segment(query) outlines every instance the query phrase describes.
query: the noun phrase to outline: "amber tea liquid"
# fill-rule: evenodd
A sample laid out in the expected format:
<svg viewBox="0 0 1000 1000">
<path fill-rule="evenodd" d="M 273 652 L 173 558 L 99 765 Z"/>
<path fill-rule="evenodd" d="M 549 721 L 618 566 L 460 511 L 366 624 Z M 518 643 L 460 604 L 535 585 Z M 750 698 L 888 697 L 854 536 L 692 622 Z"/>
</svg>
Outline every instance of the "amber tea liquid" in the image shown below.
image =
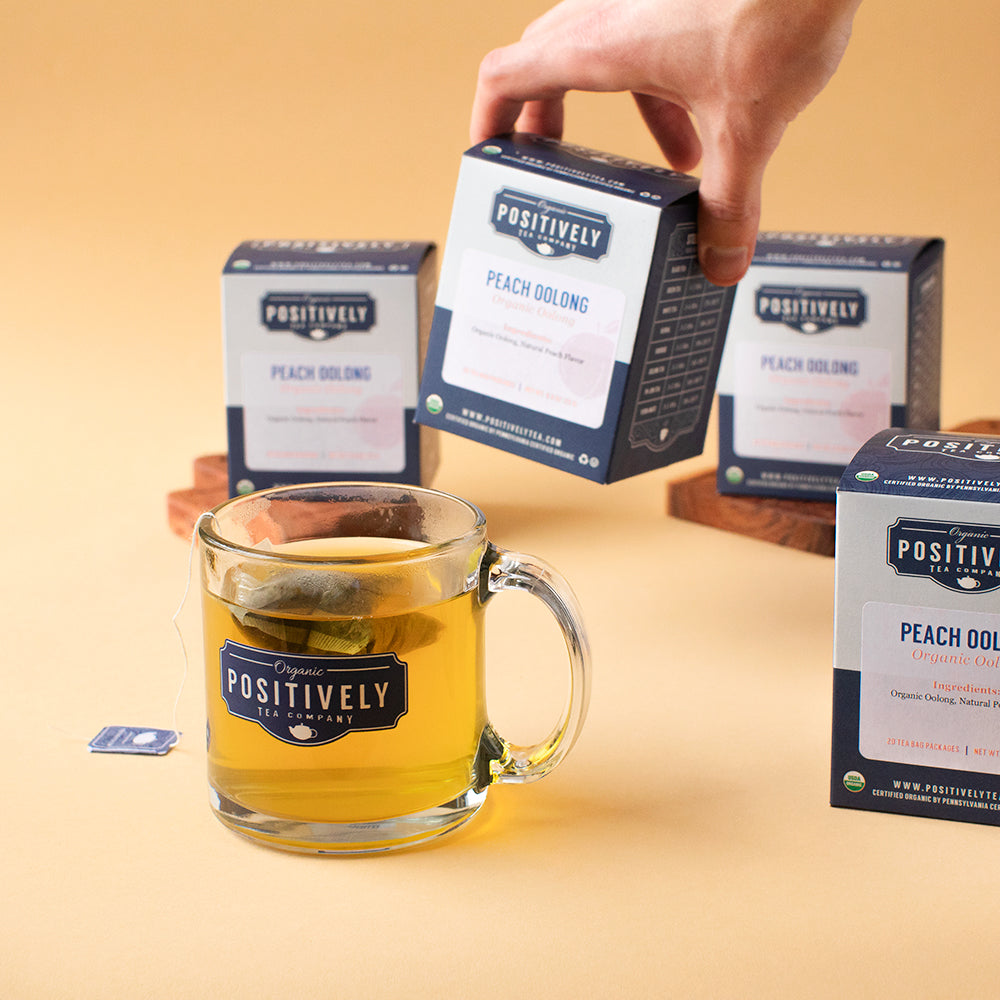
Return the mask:
<svg viewBox="0 0 1000 1000">
<path fill-rule="evenodd" d="M 440 590 L 426 565 L 406 566 L 406 552 L 422 543 L 381 538 L 338 538 L 275 545 L 275 551 L 295 555 L 371 559 L 360 594 L 365 603 L 364 614 L 337 614 L 335 607 L 303 612 L 297 600 L 281 608 L 281 584 L 260 576 L 223 597 L 203 590 L 210 781 L 216 791 L 240 808 L 274 818 L 333 823 L 374 821 L 429 809 L 458 796 L 474 784 L 476 753 L 485 725 L 483 609 L 475 589 L 447 599 L 432 600 Z M 390 729 L 358 730 L 364 719 L 384 711 L 393 696 L 404 709 Z M 261 677 L 241 665 L 254 658 L 254 649 L 285 672 Z M 385 660 L 390 653 L 393 673 L 350 673 L 350 669 Z M 253 584 L 270 587 L 268 606 L 253 607 Z M 381 554 L 400 558 L 384 566 L 385 592 L 378 585 L 383 569 L 375 566 Z M 329 735 L 331 724 L 346 731 L 320 746 L 309 743 Z M 331 665 L 345 668 L 346 673 L 322 672 Z M 287 666 L 274 654 L 288 654 Z"/>
</svg>

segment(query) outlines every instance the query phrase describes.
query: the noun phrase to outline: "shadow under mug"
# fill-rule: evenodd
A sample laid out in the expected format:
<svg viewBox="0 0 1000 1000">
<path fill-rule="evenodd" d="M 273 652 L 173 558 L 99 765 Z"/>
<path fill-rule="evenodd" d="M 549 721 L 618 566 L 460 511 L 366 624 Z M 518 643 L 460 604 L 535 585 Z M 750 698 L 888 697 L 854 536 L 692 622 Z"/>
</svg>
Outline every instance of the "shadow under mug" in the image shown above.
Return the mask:
<svg viewBox="0 0 1000 1000">
<path fill-rule="evenodd" d="M 496 547 L 488 540 L 484 513 L 466 501 L 435 490 L 379 483 L 331 483 L 276 488 L 228 500 L 198 521 L 206 670 L 209 786 L 213 810 L 223 823 L 244 835 L 286 850 L 333 854 L 383 851 L 417 844 L 457 828 L 476 813 L 494 781 L 527 782 L 544 776 L 564 758 L 580 732 L 589 698 L 589 646 L 574 594 L 562 577 L 540 559 Z M 569 697 L 549 737 L 533 747 L 508 744 L 490 724 L 485 705 L 484 618 L 493 593 L 515 589 L 537 595 L 553 613 L 565 636 L 570 672 Z"/>
</svg>

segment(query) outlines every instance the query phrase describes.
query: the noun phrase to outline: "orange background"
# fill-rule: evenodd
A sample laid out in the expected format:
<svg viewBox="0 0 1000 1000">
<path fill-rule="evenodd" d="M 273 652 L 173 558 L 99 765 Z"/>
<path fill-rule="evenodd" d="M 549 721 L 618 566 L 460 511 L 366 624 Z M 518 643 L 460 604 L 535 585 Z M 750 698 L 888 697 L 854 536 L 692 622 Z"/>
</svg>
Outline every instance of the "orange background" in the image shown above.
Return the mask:
<svg viewBox="0 0 1000 1000">
<path fill-rule="evenodd" d="M 73 338 L 72 316 L 81 311 L 103 315 L 102 349 L 168 341 L 175 352 L 199 357 L 187 383 L 199 396 L 217 392 L 220 373 L 217 275 L 230 248 L 241 239 L 261 237 L 430 238 L 443 243 L 479 58 L 487 49 L 512 40 L 547 5 L 530 0 L 485 6 L 467 3 L 340 0 L 292 0 L 283 4 L 183 0 L 167 6 L 106 0 L 95 5 L 41 0 L 8 6 L 4 16 L 5 57 L 0 72 L 4 243 L 0 263 L 8 288 L 31 287 L 42 273 L 58 274 L 43 311 L 34 300 L 8 302 L 3 321 L 9 330 L 53 343 Z M 994 47 L 1000 28 L 1000 9 L 984 0 L 890 4 L 874 0 L 861 6 L 851 44 L 836 78 L 788 132 L 766 175 L 763 228 L 944 236 L 947 241 L 943 415 L 946 424 L 985 414 L 996 406 L 993 390 L 992 249 L 1000 220 L 998 78 Z M 566 137 L 583 144 L 657 162 L 658 157 L 626 95 L 574 95 L 569 102 Z M 196 435 L 220 443 L 221 423 Z"/>
<path fill-rule="evenodd" d="M 493 789 L 484 816 L 442 846 L 394 857 L 339 861 L 283 855 L 236 839 L 211 817 L 206 800 L 197 599 L 190 597 L 180 618 L 192 661 L 177 709 L 182 743 L 163 760 L 87 754 L 85 744 L 104 724 L 168 725 L 183 663 L 170 620 L 184 589 L 189 548 L 167 530 L 165 494 L 190 484 L 193 457 L 225 450 L 219 280 L 229 250 L 247 237 L 444 239 L 479 59 L 489 48 L 513 40 L 544 3 L 375 0 L 178 0 L 174 3 L 7 1 L 0 19 L 0 299 L 3 522 L 0 605 L 3 609 L 0 865 L 1 994 L 13 998 L 272 996 L 316 997 L 985 996 L 995 993 L 998 969 L 992 914 L 1000 891 L 1000 831 L 991 827 L 831 809 L 828 803 L 834 561 L 665 517 L 666 483 L 714 462 L 711 439 L 704 458 L 606 487 L 448 436 L 436 485 L 483 505 L 495 542 L 547 557 L 571 580 L 582 602 L 595 652 L 594 694 L 583 736 L 564 764 L 542 783 Z M 994 250 L 1000 218 L 997 183 L 1000 6 L 987 0 L 867 0 L 839 74 L 789 131 L 766 176 L 765 228 L 943 236 L 946 240 L 943 423 L 1000 415 Z M 560 643 L 543 612 L 510 597 L 490 606 L 491 707 L 499 729 L 516 742 L 537 739 L 553 722 L 563 686 Z M 572 96 L 567 139 L 655 163 L 658 156 L 627 95 Z M 536 654 L 556 666 L 532 671 Z"/>
</svg>

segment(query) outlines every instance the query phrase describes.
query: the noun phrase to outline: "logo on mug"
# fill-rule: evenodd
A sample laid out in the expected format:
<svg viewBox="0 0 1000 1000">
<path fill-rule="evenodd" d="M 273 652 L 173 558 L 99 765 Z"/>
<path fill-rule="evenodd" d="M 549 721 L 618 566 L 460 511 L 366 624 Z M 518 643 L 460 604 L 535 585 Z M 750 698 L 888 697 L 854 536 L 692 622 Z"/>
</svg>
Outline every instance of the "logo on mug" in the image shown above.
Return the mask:
<svg viewBox="0 0 1000 1000">
<path fill-rule="evenodd" d="M 231 716 L 256 723 L 279 741 L 294 745 L 317 746 L 334 742 L 349 733 L 393 729 L 407 710 L 407 665 L 392 653 L 370 655 L 326 656 L 281 653 L 250 647 L 227 639 L 220 651 L 221 694 Z"/>
<path fill-rule="evenodd" d="M 606 215 L 575 206 L 548 200 L 525 192 L 504 188 L 494 196 L 490 222 L 497 233 L 515 238 L 533 253 L 543 257 L 554 258 L 576 256 L 596 261 L 607 254 L 610 241 L 612 226 Z"/>
</svg>

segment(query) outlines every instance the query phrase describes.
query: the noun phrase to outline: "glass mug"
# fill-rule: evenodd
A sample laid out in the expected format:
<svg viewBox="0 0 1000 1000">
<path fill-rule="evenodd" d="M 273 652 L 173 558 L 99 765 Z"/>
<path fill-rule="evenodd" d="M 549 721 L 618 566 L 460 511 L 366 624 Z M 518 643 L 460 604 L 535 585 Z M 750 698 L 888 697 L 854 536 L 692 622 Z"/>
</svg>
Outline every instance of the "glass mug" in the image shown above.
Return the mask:
<svg viewBox="0 0 1000 1000">
<path fill-rule="evenodd" d="M 494 781 L 526 782 L 542 777 L 562 760 L 577 738 L 586 712 L 589 693 L 589 646 L 575 597 L 562 577 L 540 559 L 497 548 L 488 540 L 483 512 L 462 499 L 434 490 L 378 483 L 330 483 L 276 488 L 231 499 L 198 519 L 206 668 L 210 799 L 218 819 L 235 831 L 280 848 L 311 853 L 358 853 L 412 846 L 455 829 L 475 815 Z M 490 596 L 501 590 L 523 590 L 542 598 L 564 631 L 570 668 L 570 693 L 560 718 L 548 738 L 533 747 L 503 741 L 489 722 L 485 706 L 484 617 Z"/>
</svg>

